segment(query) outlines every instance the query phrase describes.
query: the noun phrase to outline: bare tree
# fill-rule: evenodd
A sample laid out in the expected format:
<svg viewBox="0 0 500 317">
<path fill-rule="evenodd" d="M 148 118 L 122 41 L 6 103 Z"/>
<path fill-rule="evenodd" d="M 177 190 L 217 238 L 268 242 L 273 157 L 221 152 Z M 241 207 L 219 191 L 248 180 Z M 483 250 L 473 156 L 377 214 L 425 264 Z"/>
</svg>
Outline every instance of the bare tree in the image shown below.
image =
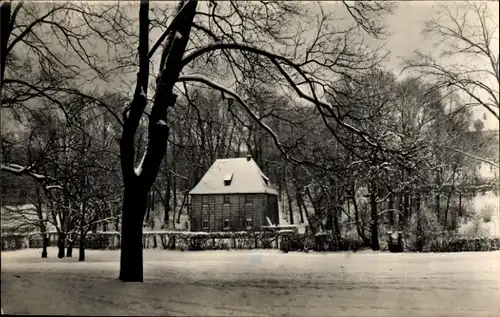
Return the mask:
<svg viewBox="0 0 500 317">
<path fill-rule="evenodd" d="M 494 17 L 494 13 L 498 11 L 498 4 L 491 2 L 458 2 L 456 3 L 447 3 L 439 6 L 439 15 L 425 24 L 424 34 L 433 37 L 438 43 L 439 56 L 417 52 L 415 58 L 406 62 L 405 70 L 413 70 L 426 76 L 429 81 L 435 81 L 442 89 L 450 91 L 458 91 L 470 101 L 463 106 L 469 107 L 474 106 L 482 107 L 497 120 L 499 119 L 499 88 L 500 82 L 498 44 L 498 19 Z"/>
<path fill-rule="evenodd" d="M 366 23 L 371 16 L 388 11 L 388 6 L 378 4 L 345 5 L 349 12 L 353 13 L 357 24 L 345 30 L 333 28 L 334 18 L 320 10 L 315 40 L 307 43 L 296 42 L 297 36 L 286 34 L 285 30 L 290 24 L 291 18 L 299 15 L 294 3 L 226 3 L 209 2 L 203 11 L 197 11 L 197 1 L 180 2 L 173 20 L 159 39 L 149 51 L 149 1 L 142 1 L 139 10 L 139 69 L 133 99 L 123 113 L 124 126 L 120 146 L 123 180 L 125 186 L 122 219 L 122 233 L 120 279 L 124 281 L 143 281 L 142 240 L 142 221 L 145 215 L 147 195 L 157 176 L 159 168 L 165 154 L 169 132 L 167 110 L 175 104 L 176 97 L 173 93 L 175 82 L 201 83 L 219 91 L 234 100 L 273 137 L 275 143 L 286 154 L 276 134 L 255 115 L 245 101 L 245 97 L 225 86 L 200 74 L 192 75 L 180 75 L 188 70 L 196 72 L 210 71 L 212 78 L 221 78 L 221 69 L 227 65 L 235 80 L 241 82 L 242 74 L 260 72 L 287 86 L 300 97 L 310 102 L 336 121 L 340 127 L 356 133 L 367 143 L 372 143 L 369 137 L 340 119 L 330 104 L 320 100 L 316 89 L 327 86 L 322 76 L 369 68 L 380 61 L 376 52 L 370 52 L 354 41 L 354 37 L 361 24 L 367 31 L 378 33 L 373 24 Z M 148 119 L 148 137 L 147 146 L 138 167 L 133 166 L 135 157 L 134 139 L 142 116 L 148 105 L 147 95 L 148 87 L 149 60 L 161 43 L 165 43 L 161 56 L 153 101 Z M 299 86 L 304 82 L 310 87 L 310 93 L 304 92 Z M 299 27 L 296 35 L 300 36 L 305 30 Z M 258 61 L 258 66 L 251 67 L 254 61 Z M 277 48 L 277 43 L 281 43 L 282 49 Z"/>
</svg>

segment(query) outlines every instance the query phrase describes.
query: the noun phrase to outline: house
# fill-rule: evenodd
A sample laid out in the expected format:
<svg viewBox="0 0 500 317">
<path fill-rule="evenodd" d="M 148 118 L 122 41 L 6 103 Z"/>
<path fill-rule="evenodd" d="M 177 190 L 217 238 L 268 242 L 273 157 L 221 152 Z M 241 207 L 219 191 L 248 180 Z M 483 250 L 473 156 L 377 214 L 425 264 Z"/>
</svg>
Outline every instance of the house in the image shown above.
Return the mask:
<svg viewBox="0 0 500 317">
<path fill-rule="evenodd" d="M 189 192 L 191 199 L 190 224 L 191 231 L 261 231 L 264 225 L 268 225 L 266 217 L 270 219 L 273 224 L 279 224 L 277 191 L 272 186 L 270 182 L 250 155 L 245 158 L 219 159 L 215 161 L 197 185 Z"/>
<path fill-rule="evenodd" d="M 41 215 L 34 204 L 25 204 L 23 205 L 13 205 L 3 206 L 0 208 L 1 212 L 1 229 L 2 233 L 31 233 L 40 232 L 40 216 L 44 219 L 48 219 L 47 211 L 43 209 Z M 51 221 L 45 221 L 45 226 L 48 231 L 55 232 L 56 228 Z"/>
</svg>

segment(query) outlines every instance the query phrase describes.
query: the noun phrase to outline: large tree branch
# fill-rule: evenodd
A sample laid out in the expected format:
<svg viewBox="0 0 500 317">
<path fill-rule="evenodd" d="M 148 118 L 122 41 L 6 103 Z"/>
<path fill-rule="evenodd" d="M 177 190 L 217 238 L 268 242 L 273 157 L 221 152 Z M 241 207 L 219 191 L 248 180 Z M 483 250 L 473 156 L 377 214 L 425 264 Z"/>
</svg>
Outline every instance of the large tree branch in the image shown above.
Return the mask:
<svg viewBox="0 0 500 317">
<path fill-rule="evenodd" d="M 358 129 L 340 119 L 332 109 L 330 104 L 320 101 L 316 95 L 314 86 L 312 85 L 312 81 L 298 65 L 287 58 L 283 56 L 253 47 L 237 43 L 217 43 L 215 44 L 209 45 L 192 52 L 185 57 L 182 62 L 183 67 L 202 55 L 215 50 L 225 50 L 223 49 L 245 51 L 269 58 L 292 87 L 295 92 L 302 98 L 314 104 L 319 108 L 327 109 L 330 114 L 335 120 L 335 121 L 348 130 L 358 135 L 367 143 L 372 146 L 377 147 L 377 144 L 368 139 L 368 137 Z M 302 91 L 288 73 L 279 65 L 278 61 L 283 63 L 298 72 L 304 80 L 309 86 L 313 96 L 310 96 Z"/>
<path fill-rule="evenodd" d="M 253 112 L 248 104 L 243 99 L 240 95 L 230 89 L 218 84 L 203 76 L 189 75 L 180 76 L 178 80 L 180 82 L 196 82 L 204 84 L 223 93 L 232 97 L 241 105 L 251 118 L 271 136 L 275 145 L 285 158 L 288 161 L 293 164 L 298 164 L 307 165 L 315 168 L 319 168 L 333 172 L 338 174 L 338 167 L 330 168 L 323 166 L 321 166 L 313 162 L 305 160 L 300 160 L 289 155 L 288 151 L 290 147 L 283 144 L 279 139 L 276 133 L 266 124 L 259 119 L 258 115 Z"/>
<path fill-rule="evenodd" d="M 489 164 L 497 168 L 499 168 L 500 167 L 499 164 L 487 159 L 483 158 L 477 156 L 466 152 L 461 150 L 449 147 L 446 147 L 446 149 L 448 149 L 465 156 L 473 159 L 479 161 Z"/>
<path fill-rule="evenodd" d="M 169 127 L 167 123 L 167 114 L 168 108 L 174 106 L 176 101 L 177 96 L 173 93 L 174 86 L 182 69 L 182 58 L 185 52 L 190 36 L 191 29 L 197 6 L 197 1 L 190 1 L 178 9 L 178 24 L 170 33 L 162 55 L 165 59 L 164 69 L 162 69 L 158 78 L 156 92 L 151 113 L 149 117 L 148 132 L 148 143 L 144 158 L 144 162 L 140 177 L 144 185 L 145 189 L 149 190 L 153 184 L 166 151 L 168 141 Z"/>
<path fill-rule="evenodd" d="M 49 92 L 57 92 L 57 91 L 54 87 L 46 88 L 40 88 L 34 85 L 22 80 L 18 79 L 12 79 L 8 78 L 10 79 L 5 79 L 3 83 L 5 84 L 9 83 L 13 83 L 26 86 L 30 89 L 35 91 L 40 95 L 57 105 L 60 110 L 62 111 L 65 116 L 65 117 L 70 123 L 72 121 L 71 117 L 67 111 L 64 104 L 49 94 Z M 3 102 L 3 100 L 0 101 L 1 102 Z"/>
<path fill-rule="evenodd" d="M 34 21 L 24 29 L 24 31 L 15 38 L 10 44 L 7 48 L 7 55 L 13 48 L 13 47 L 30 33 L 34 27 L 41 23 L 45 22 L 45 19 L 56 12 L 56 11 L 64 9 L 67 7 L 67 4 L 63 4 L 59 7 L 57 7 L 50 10 L 44 15 Z"/>
<path fill-rule="evenodd" d="M 235 92 L 208 79 L 202 76 L 192 75 L 187 75 L 181 76 L 178 79 L 179 82 L 197 82 L 202 83 L 212 88 L 231 96 L 240 103 L 240 104 L 251 117 L 253 119 L 266 131 L 270 134 L 278 148 L 285 157 L 290 160 L 291 159 L 284 149 L 283 145 L 274 131 L 270 127 L 260 120 L 256 114 L 251 110 L 249 105 L 245 102 L 241 96 Z"/>
<path fill-rule="evenodd" d="M 174 30 L 176 30 L 182 20 L 182 18 L 184 11 L 187 7 L 187 4 L 193 0 L 189 0 L 184 3 L 182 7 L 177 13 L 170 24 L 169 24 L 167 28 L 158 39 L 149 52 L 148 51 L 147 58 L 149 59 L 151 58 L 159 47 L 165 40 L 170 33 Z M 160 64 L 160 73 L 163 69 L 163 64 L 164 62 L 163 57 Z"/>
<path fill-rule="evenodd" d="M 139 70 L 137 74 L 137 80 L 133 99 L 130 105 L 129 109 L 125 109 L 123 113 L 123 118 L 124 124 L 122 134 L 120 141 L 120 157 L 123 179 L 126 186 L 134 184 L 137 178 L 134 167 L 135 152 L 134 143 L 135 135 L 144 111 L 147 105 L 147 87 L 149 71 L 149 60 L 147 56 L 148 52 L 149 32 L 149 1 L 141 1 L 139 13 Z"/>
<path fill-rule="evenodd" d="M 53 177 L 46 175 L 33 171 L 34 166 L 22 166 L 17 164 L 11 163 L 6 164 L 1 164 L 0 167 L 1 170 L 7 172 L 17 175 L 27 175 L 44 184 L 44 188 L 47 190 L 57 189 L 62 190 L 62 186 L 58 185 L 47 185 L 53 182 L 59 181 Z"/>
</svg>

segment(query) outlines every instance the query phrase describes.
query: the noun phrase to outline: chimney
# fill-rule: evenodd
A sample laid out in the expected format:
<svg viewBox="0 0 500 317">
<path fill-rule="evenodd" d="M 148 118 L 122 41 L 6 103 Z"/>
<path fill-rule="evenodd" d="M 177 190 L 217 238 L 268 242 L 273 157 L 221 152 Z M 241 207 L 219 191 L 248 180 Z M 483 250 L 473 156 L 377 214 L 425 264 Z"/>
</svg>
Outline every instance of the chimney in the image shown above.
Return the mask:
<svg viewBox="0 0 500 317">
<path fill-rule="evenodd" d="M 251 154 L 247 154 L 246 159 L 248 161 L 250 161 L 252 159 L 252 155 Z"/>
</svg>

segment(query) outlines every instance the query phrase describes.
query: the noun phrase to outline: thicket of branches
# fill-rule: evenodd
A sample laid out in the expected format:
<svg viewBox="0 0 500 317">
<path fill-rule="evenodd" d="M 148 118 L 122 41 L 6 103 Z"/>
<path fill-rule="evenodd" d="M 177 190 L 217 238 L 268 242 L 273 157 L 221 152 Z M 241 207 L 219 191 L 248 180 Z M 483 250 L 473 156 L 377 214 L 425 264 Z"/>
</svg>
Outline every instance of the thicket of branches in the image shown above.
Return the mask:
<svg viewBox="0 0 500 317">
<path fill-rule="evenodd" d="M 404 231 L 420 250 L 431 233 L 454 230 L 469 216 L 466 197 L 491 185 L 480 181 L 475 171 L 480 161 L 498 167 L 498 156 L 491 144 L 498 144 L 498 136 L 468 129 L 472 126 L 470 102 L 460 91 L 494 114 L 499 92 L 490 89 L 489 101 L 475 99 L 472 77 L 457 77 L 423 54 L 407 65 L 433 77 L 409 77 L 400 81 L 382 65 L 386 56 L 363 42 L 365 36 L 383 37 L 386 31 L 381 21 L 394 8 L 391 3 L 339 2 L 328 9 L 320 4 L 277 2 L 180 2 L 176 7 L 143 1 L 138 5 L 91 5 L 72 3 L 39 4 L 19 2 L 3 2 L 1 48 L 1 113 L 20 123 L 10 134 L 2 134 L 2 196 L 13 204 L 32 202 L 37 207 L 33 216 L 16 210 L 8 214 L 27 228 L 38 227 L 45 234 L 50 223 L 59 234 L 60 257 L 64 256 L 64 245 L 79 239 L 81 260 L 87 230 L 122 230 L 122 281 L 142 281 L 142 228 L 177 228 L 188 202 L 186 193 L 197 183 L 215 159 L 242 156 L 249 152 L 279 190 L 281 208 L 288 223 L 308 223 L 311 232 L 331 231 L 338 241 L 353 237 L 375 250 L 380 249 L 380 238 L 388 231 Z M 498 79 L 498 59 L 480 43 L 469 51 L 489 57 L 493 75 Z M 448 38 L 457 35 L 433 22 L 427 28 Z M 488 28 L 482 37 L 488 44 L 491 38 Z M 338 17 L 348 18 L 349 24 L 339 22 Z"/>
</svg>

